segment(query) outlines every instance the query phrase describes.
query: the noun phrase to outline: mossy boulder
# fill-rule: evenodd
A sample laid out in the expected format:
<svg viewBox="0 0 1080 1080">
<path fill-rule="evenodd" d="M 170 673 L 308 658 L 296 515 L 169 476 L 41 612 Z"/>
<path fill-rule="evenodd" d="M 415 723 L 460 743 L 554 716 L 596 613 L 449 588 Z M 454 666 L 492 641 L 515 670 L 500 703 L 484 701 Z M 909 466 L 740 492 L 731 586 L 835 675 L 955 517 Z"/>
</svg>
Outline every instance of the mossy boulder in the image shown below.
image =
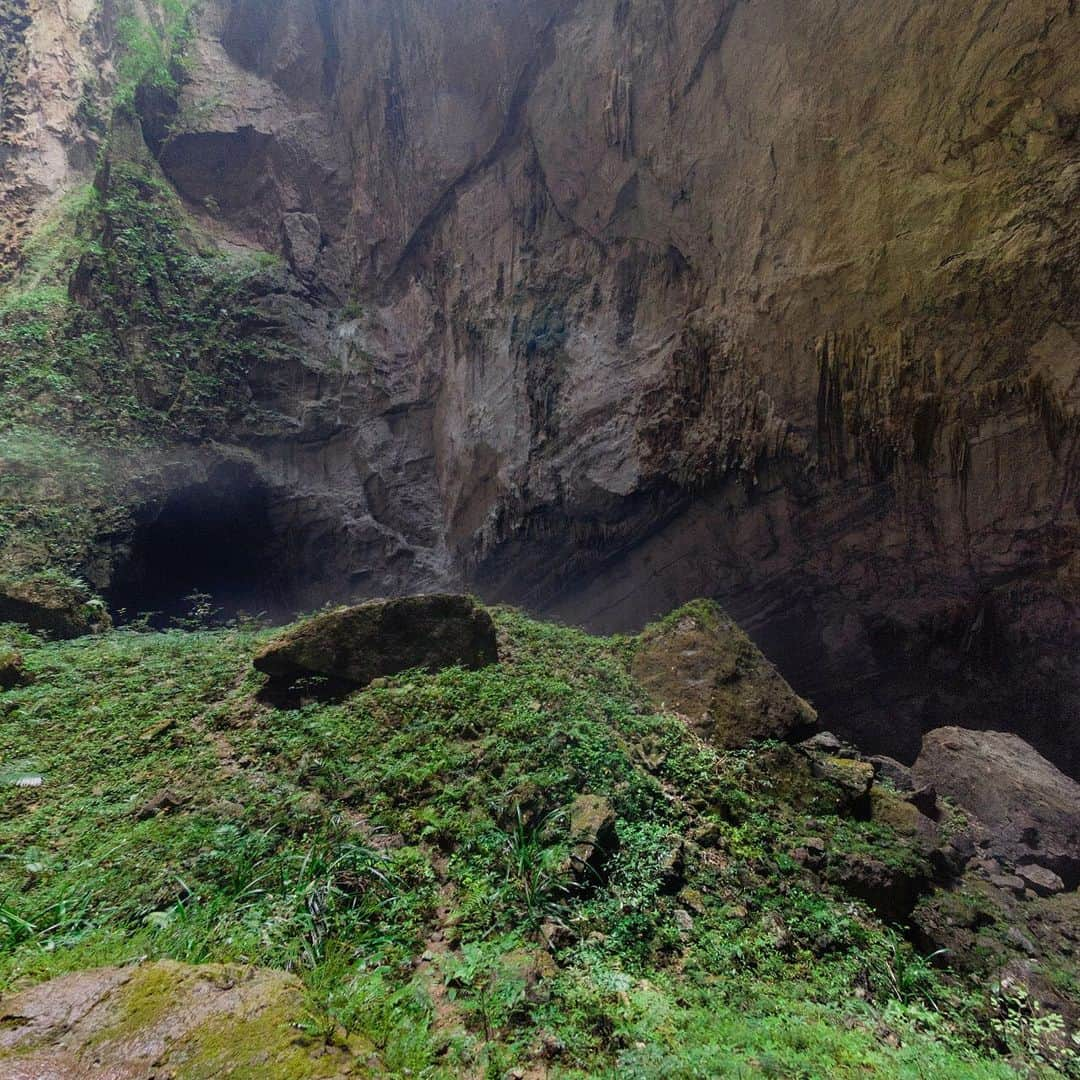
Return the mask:
<svg viewBox="0 0 1080 1080">
<path fill-rule="evenodd" d="M 102 968 L 68 974 L 0 1000 L 0 1076 L 27 1077 L 123 1076 L 124 1080 L 146 1080 L 167 1076 L 180 1080 L 209 1080 L 218 1076 L 293 1078 L 361 1077 L 381 1074 L 370 1045 L 331 1029 L 316 1037 L 300 1030 L 307 1017 L 303 987 L 294 976 L 272 970 L 228 965 L 186 965 L 167 960 L 136 967 Z"/>
<path fill-rule="evenodd" d="M 296 626 L 268 643 L 254 658 L 254 666 L 277 682 L 291 683 L 312 676 L 362 688 L 375 679 L 418 667 L 431 673 L 454 665 L 475 670 L 498 661 L 495 629 L 489 614 L 468 596 L 441 594 L 372 601 L 324 613 Z"/>
<path fill-rule="evenodd" d="M 0 623 L 16 623 L 59 640 L 74 638 L 108 629 L 112 624 L 104 603 L 80 582 L 57 575 L 44 573 L 19 579 L 0 579 Z"/>
<path fill-rule="evenodd" d="M 825 873 L 826 880 L 873 908 L 882 918 L 892 921 L 901 921 L 908 918 L 922 895 L 928 890 L 930 883 L 928 867 L 913 858 L 889 858 L 867 852 L 842 852 L 830 852 Z"/>
<path fill-rule="evenodd" d="M 817 726 L 817 713 L 806 701 L 799 697 L 749 638 L 718 605 L 710 601 L 694 601 L 644 631 L 637 639 L 631 672 L 656 706 L 684 715 L 698 733 L 718 747 L 734 749 L 762 739 L 789 739 L 806 735 Z"/>
<path fill-rule="evenodd" d="M 16 649 L 0 645 L 0 691 L 10 689 L 27 684 L 30 680 L 29 673 L 25 670 L 21 654 Z"/>
<path fill-rule="evenodd" d="M 575 798 L 569 809 L 569 819 L 571 850 L 565 868 L 582 887 L 595 884 L 603 879 L 605 866 L 610 856 L 618 847 L 618 837 L 616 831 L 616 814 L 611 802 L 605 797 L 583 793 Z"/>
<path fill-rule="evenodd" d="M 936 835 L 937 825 L 925 815 L 911 802 L 879 784 L 875 783 L 870 787 L 871 819 L 879 824 L 886 825 L 902 836 L 922 836 L 931 838 Z"/>
<path fill-rule="evenodd" d="M 851 800 L 860 800 L 869 793 L 874 777 L 874 771 L 871 765 L 860 760 L 829 755 L 822 755 L 813 759 L 812 772 L 815 777 L 836 784 Z"/>
</svg>

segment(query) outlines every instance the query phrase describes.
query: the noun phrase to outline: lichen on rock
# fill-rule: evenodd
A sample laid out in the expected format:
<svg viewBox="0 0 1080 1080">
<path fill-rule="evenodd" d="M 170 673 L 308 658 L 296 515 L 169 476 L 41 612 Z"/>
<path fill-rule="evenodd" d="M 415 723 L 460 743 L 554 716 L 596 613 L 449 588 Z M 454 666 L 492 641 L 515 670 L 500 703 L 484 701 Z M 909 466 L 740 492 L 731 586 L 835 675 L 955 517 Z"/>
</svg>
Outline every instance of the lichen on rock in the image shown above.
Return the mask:
<svg viewBox="0 0 1080 1080">
<path fill-rule="evenodd" d="M 179 1080 L 207 1080 L 224 1075 L 285 1079 L 378 1076 L 378 1063 L 369 1045 L 338 1032 L 320 1036 L 306 1035 L 300 1030 L 307 1013 L 300 981 L 285 973 L 235 965 L 188 965 L 165 960 L 141 966 L 87 970 L 67 975 L 0 999 L 0 1075 L 13 1078 L 76 1077 L 102 1072 L 129 1080 L 152 1080 L 164 1073 Z"/>
</svg>

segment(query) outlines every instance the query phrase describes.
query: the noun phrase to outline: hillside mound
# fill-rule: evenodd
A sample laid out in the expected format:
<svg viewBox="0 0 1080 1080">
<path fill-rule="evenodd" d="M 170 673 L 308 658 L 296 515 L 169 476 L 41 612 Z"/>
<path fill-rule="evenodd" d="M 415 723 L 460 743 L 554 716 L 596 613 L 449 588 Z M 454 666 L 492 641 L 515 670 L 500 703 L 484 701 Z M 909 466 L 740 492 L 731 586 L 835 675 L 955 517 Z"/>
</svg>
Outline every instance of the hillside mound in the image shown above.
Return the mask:
<svg viewBox="0 0 1080 1080">
<path fill-rule="evenodd" d="M 87 970 L 136 981 L 160 970 L 202 987 L 207 964 L 241 965 L 304 1006 L 299 1031 L 358 1069 L 375 1053 L 381 1076 L 780 1076 L 1004 1078 L 1019 1068 L 1074 1068 L 1077 984 L 1073 892 L 1046 899 L 981 867 L 964 812 L 922 789 L 894 785 L 898 765 L 877 765 L 826 733 L 799 745 L 771 740 L 726 750 L 653 701 L 631 673 L 642 640 L 601 638 L 493 608 L 500 663 L 428 672 L 417 666 L 331 700 L 302 696 L 285 709 L 267 700 L 253 658 L 282 631 L 137 632 L 127 628 L 69 641 L 47 641 L 9 627 L 0 636 L 21 655 L 28 680 L 0 696 L 0 984 L 8 1038 L 27 1024 L 26 993 Z M 293 1004 L 267 1046 L 296 1047 Z M 148 1013 L 140 1029 L 150 1039 L 159 1021 Z M 155 1010 L 178 995 L 154 995 Z"/>
</svg>

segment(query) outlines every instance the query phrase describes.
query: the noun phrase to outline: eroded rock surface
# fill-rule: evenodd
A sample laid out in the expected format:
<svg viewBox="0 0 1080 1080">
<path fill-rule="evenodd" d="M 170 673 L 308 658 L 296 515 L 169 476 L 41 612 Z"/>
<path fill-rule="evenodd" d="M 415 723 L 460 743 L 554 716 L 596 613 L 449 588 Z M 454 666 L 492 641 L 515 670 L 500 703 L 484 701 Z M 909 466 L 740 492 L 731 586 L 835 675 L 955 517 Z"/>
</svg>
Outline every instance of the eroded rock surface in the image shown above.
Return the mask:
<svg viewBox="0 0 1080 1080">
<path fill-rule="evenodd" d="M 106 1076 L 113 1080 L 153 1080 L 165 1076 L 210 1078 L 225 1075 L 328 1078 L 379 1075 L 371 1049 L 360 1040 L 307 1035 L 298 1027 L 305 1016 L 304 991 L 295 976 L 263 969 L 216 965 L 190 966 L 167 960 L 145 965 L 76 972 L 0 999 L 0 1077 L 4 1080 L 82 1080 Z"/>
<path fill-rule="evenodd" d="M 414 668 L 436 671 L 454 665 L 475 669 L 498 661 L 495 627 L 486 611 L 467 596 L 431 595 L 370 602 L 317 615 L 267 644 L 254 658 L 255 667 L 277 681 L 288 683 L 305 678 L 318 677 L 363 687 L 378 678 Z"/>
<path fill-rule="evenodd" d="M 797 695 L 739 627 L 714 603 L 701 601 L 684 607 L 640 635 L 636 647 L 631 671 L 657 707 L 680 713 L 706 738 L 721 748 L 737 748 L 755 740 L 785 739 L 814 728 L 818 716 L 812 707 Z"/>
<path fill-rule="evenodd" d="M 979 845 L 986 854 L 1017 870 L 1023 879 L 1027 867 L 1041 867 L 1028 875 L 1024 882 L 1041 896 L 1080 885 L 1080 785 L 1065 775 L 1018 737 L 1008 733 L 971 731 L 953 727 L 933 731 L 924 738 L 922 751 L 912 771 L 917 781 L 933 785 L 940 794 L 950 796 L 980 824 Z"/>
</svg>

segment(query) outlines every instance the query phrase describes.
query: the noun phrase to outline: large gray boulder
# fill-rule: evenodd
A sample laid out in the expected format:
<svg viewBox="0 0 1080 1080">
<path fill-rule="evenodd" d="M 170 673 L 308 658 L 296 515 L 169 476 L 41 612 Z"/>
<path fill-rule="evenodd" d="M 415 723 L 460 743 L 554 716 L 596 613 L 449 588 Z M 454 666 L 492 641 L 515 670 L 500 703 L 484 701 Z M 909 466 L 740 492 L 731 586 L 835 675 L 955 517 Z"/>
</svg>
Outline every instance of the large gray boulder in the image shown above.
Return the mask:
<svg viewBox="0 0 1080 1080">
<path fill-rule="evenodd" d="M 469 597 L 450 593 L 371 601 L 321 614 L 288 630 L 265 646 L 254 658 L 255 667 L 277 681 L 292 682 L 303 678 L 320 677 L 361 687 L 379 677 L 392 675 L 415 667 L 433 671 L 456 665 L 476 669 L 498 661 L 495 629 L 489 614 Z"/>
<path fill-rule="evenodd" d="M 735 622 L 715 602 L 700 600 L 687 605 L 647 629 L 638 638 L 631 673 L 657 707 L 679 713 L 705 738 L 720 748 L 739 748 L 754 740 L 787 739 L 807 734 L 817 726 L 817 713 L 805 700 L 801 699 Z"/>
<path fill-rule="evenodd" d="M 948 796 L 977 819 L 980 829 L 977 841 L 984 853 L 1011 867 L 1042 866 L 1060 877 L 1066 889 L 1080 885 L 1080 786 L 1018 737 L 1007 733 L 944 727 L 924 735 L 922 750 L 912 770 L 916 783 L 934 786 L 939 794 Z"/>
</svg>

